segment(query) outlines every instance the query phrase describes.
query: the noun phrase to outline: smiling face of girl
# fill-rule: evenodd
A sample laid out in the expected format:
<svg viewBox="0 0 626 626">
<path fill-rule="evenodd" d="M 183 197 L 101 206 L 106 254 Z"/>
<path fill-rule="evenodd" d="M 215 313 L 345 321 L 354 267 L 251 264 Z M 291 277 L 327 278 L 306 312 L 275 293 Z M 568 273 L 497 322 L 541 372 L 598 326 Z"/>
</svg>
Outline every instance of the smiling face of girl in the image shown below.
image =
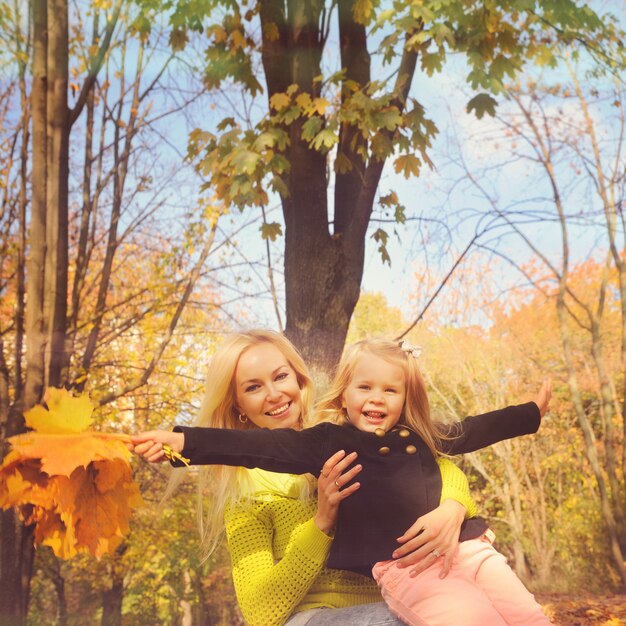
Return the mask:
<svg viewBox="0 0 626 626">
<path fill-rule="evenodd" d="M 394 427 L 398 422 L 402 414 L 406 396 L 406 385 L 404 372 L 401 367 L 373 354 L 368 354 L 360 357 L 356 363 L 351 377 L 342 397 L 342 406 L 346 411 L 350 422 L 359 430 L 372 432 L 380 428 L 387 431 Z"/>
<path fill-rule="evenodd" d="M 297 379 L 296 373 L 281 350 L 271 343 L 260 343 L 247 349 L 241 354 L 235 371 L 236 403 L 237 409 L 259 428 L 299 428 L 302 408 L 302 395 Z"/>
</svg>

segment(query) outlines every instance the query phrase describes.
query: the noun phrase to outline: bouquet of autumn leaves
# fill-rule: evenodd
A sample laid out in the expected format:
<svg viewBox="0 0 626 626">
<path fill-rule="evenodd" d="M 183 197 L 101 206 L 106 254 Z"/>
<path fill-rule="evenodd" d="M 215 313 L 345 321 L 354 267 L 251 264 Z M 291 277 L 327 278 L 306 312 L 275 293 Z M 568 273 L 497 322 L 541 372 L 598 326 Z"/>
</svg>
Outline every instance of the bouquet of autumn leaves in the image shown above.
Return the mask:
<svg viewBox="0 0 626 626">
<path fill-rule="evenodd" d="M 113 553 L 129 529 L 128 523 L 132 508 L 143 504 L 138 487 L 133 481 L 129 461 L 131 454 L 124 443 L 131 440 L 127 435 L 103 433 L 85 430 L 91 425 L 93 406 L 87 396 L 74 396 L 64 389 L 48 388 L 44 396 L 46 407 L 38 405 L 24 413 L 26 425 L 32 431 L 9 438 L 11 449 L 0 468 L 0 508 L 15 507 L 25 524 L 35 524 L 34 541 L 51 547 L 59 558 L 70 558 L 78 552 L 87 551 L 98 557 Z"/>
</svg>

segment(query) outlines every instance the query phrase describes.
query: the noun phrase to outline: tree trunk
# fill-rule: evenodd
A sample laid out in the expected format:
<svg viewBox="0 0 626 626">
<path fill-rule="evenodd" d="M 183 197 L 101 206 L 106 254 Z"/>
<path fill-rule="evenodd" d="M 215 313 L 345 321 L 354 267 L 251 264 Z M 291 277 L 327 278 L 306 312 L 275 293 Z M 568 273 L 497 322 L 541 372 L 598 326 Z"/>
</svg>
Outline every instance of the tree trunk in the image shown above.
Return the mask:
<svg viewBox="0 0 626 626">
<path fill-rule="evenodd" d="M 126 572 L 125 567 L 122 561 L 122 557 L 128 548 L 128 544 L 124 541 L 116 550 L 115 554 L 111 558 L 108 564 L 108 568 L 111 581 L 110 587 L 102 592 L 102 611 L 101 626 L 122 626 L 122 604 L 124 592 L 124 577 Z"/>
<path fill-rule="evenodd" d="M 67 626 L 68 618 L 68 611 L 67 600 L 65 590 L 65 579 L 61 571 L 59 560 L 55 555 L 51 555 L 51 566 L 48 572 L 49 577 L 55 589 L 57 599 L 58 621 L 58 626 Z"/>
<path fill-rule="evenodd" d="M 110 588 L 105 590 L 102 595 L 102 613 L 101 626 L 122 626 L 122 604 L 124 587 L 123 582 L 123 577 L 114 574 L 114 577 Z"/>
<path fill-rule="evenodd" d="M 33 149 L 32 154 L 32 168 L 30 240 L 28 267 L 26 322 L 26 352 L 27 362 L 24 393 L 24 397 L 15 397 L 13 405 L 8 410 L 4 432 L 7 438 L 24 430 L 21 414 L 22 407 L 34 405 L 40 398 L 44 382 L 44 344 L 43 291 L 45 253 L 46 197 L 46 178 L 47 44 L 47 11 L 46 0 L 32 0 L 30 7 L 33 25 L 32 83 L 31 92 Z M 32 544 L 32 528 L 23 526 L 14 510 L 0 511 L 0 623 L 15 626 L 22 626 L 26 620 L 28 597 L 34 552 Z"/>
<path fill-rule="evenodd" d="M 350 320 L 359 297 L 364 265 L 367 230 L 385 159 L 374 155 L 357 127 L 346 123 L 340 127 L 338 149 L 352 165 L 351 171 L 335 175 L 334 214 L 331 222 L 328 203 L 328 155 L 312 148 L 301 137 L 303 119 L 299 118 L 286 127 L 290 141 L 285 153 L 291 168 L 282 178 L 289 193 L 281 197 L 285 226 L 286 335 L 296 344 L 310 367 L 326 372 L 338 362 L 343 348 Z M 321 73 L 321 58 L 327 34 L 325 3 L 319 0 L 304 3 L 269 0 L 262 3 L 260 14 L 263 32 L 263 62 L 269 98 L 293 85 L 314 98 L 320 95 L 321 83 L 316 79 Z M 345 80 L 364 87 L 370 82 L 371 65 L 365 27 L 353 19 L 355 0 L 344 0 L 337 7 L 342 67 L 345 71 Z M 393 106 L 403 112 L 415 69 L 417 53 L 405 50 L 396 78 L 393 94 Z M 345 87 L 342 91 L 342 101 L 353 92 Z"/>
<path fill-rule="evenodd" d="M 66 0 L 32 0 L 30 5 L 33 27 L 33 37 L 31 105 L 32 109 L 32 194 L 27 267 L 26 348 L 26 371 L 23 397 L 16 396 L 8 413 L 5 431 L 7 437 L 23 431 L 22 411 L 40 401 L 44 385 L 61 385 L 65 363 L 65 336 L 67 293 L 67 238 L 69 121 L 67 103 L 68 71 L 68 9 Z M 31 527 L 24 527 L 12 510 L 0 514 L 0 623 L 22 626 L 26 621 L 34 552 Z"/>
<path fill-rule="evenodd" d="M 55 18 L 48 23 L 48 55 L 47 114 L 48 148 L 46 157 L 47 171 L 46 202 L 46 250 L 44 296 L 44 313 L 47 324 L 46 351 L 46 386 L 60 386 L 64 381 L 66 366 L 66 345 L 68 274 L 68 182 L 69 160 L 69 113 L 67 100 L 68 80 L 68 9 L 67 0 L 48 0 L 48 15 Z"/>
<path fill-rule="evenodd" d="M 289 193 L 282 198 L 285 232 L 286 334 L 299 348 L 308 364 L 314 369 L 325 371 L 337 363 L 342 351 L 350 319 L 359 296 L 363 271 L 366 233 L 376 190 L 384 162 L 373 159 L 372 167 L 366 167 L 365 141 L 358 138 L 356 129 L 346 125 L 340 130 L 339 147 L 355 166 L 351 172 L 336 176 L 334 222 L 331 229 L 328 202 L 327 155 L 312 148 L 301 137 L 303 119 L 298 119 L 286 128 L 291 141 L 285 152 L 291 167 L 283 179 Z M 314 79 L 321 74 L 321 56 L 324 45 L 324 2 L 298 3 L 269 0 L 262 3 L 261 16 L 263 31 L 263 62 L 268 90 L 268 98 L 294 84 L 313 97 L 319 96 L 321 84 Z M 346 70 L 346 79 L 365 86 L 370 81 L 370 58 L 367 50 L 365 27 L 353 20 L 353 0 L 345 0 L 338 9 L 342 64 Z M 404 101 L 413 74 L 401 71 L 403 84 L 400 102 Z"/>
<path fill-rule="evenodd" d="M 617 526 L 611 506 L 610 498 L 596 448 L 596 438 L 591 424 L 585 412 L 573 364 L 573 358 L 570 340 L 567 330 L 567 323 L 565 305 L 563 301 L 564 295 L 563 280 L 557 300 L 557 310 L 567 373 L 567 381 L 571 394 L 573 404 L 578 421 L 584 436 L 587 457 L 590 463 L 599 491 L 600 505 L 609 538 L 610 548 L 614 564 L 622 581 L 622 585 L 626 588 L 626 565 L 620 543 Z"/>
</svg>

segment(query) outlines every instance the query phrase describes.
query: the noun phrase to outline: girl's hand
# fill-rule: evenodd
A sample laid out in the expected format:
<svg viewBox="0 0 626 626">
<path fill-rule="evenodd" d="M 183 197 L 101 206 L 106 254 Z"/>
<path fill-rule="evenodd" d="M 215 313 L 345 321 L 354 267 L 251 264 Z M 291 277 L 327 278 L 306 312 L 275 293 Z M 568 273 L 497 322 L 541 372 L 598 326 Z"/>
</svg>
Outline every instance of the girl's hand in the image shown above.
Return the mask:
<svg viewBox="0 0 626 626">
<path fill-rule="evenodd" d="M 434 510 L 420 517 L 397 541 L 404 544 L 393 552 L 393 558 L 397 558 L 401 567 L 414 566 L 409 576 L 414 577 L 438 560 L 442 559 L 443 563 L 439 578 L 444 578 L 448 573 L 451 567 L 453 559 L 458 549 L 458 540 L 462 523 L 464 519 L 466 510 L 463 505 L 453 499 L 446 499 Z"/>
<path fill-rule="evenodd" d="M 543 418 L 547 411 L 549 407 L 549 403 L 552 395 L 552 384 L 550 379 L 546 379 L 543 383 L 539 391 L 535 397 L 534 401 L 538 406 L 541 417 Z"/>
<path fill-rule="evenodd" d="M 184 447 L 184 433 L 161 430 L 156 430 L 152 431 L 146 431 L 130 437 L 133 445 L 133 451 L 144 458 L 151 463 L 162 462 L 167 459 L 163 450 L 163 444 L 168 445 L 175 452 L 180 453 Z"/>
<path fill-rule="evenodd" d="M 362 469 L 362 465 L 356 465 L 347 471 L 345 471 L 357 458 L 356 452 L 346 455 L 343 450 L 336 453 L 328 459 L 324 465 L 318 478 L 318 508 L 314 519 L 315 523 L 322 532 L 329 534 L 335 524 L 338 510 L 339 503 L 357 490 L 361 484 L 357 482 L 346 486 Z"/>
</svg>

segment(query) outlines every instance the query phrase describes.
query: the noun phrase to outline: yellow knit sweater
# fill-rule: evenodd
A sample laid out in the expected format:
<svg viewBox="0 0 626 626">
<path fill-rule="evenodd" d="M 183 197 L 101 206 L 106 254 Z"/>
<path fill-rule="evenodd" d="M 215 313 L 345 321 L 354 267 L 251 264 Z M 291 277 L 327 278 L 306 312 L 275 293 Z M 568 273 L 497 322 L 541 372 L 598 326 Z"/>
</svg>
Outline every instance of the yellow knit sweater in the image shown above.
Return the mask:
<svg viewBox="0 0 626 626">
<path fill-rule="evenodd" d="M 372 579 L 351 572 L 329 569 L 324 566 L 332 542 L 331 538 L 318 529 L 313 520 L 316 510 L 316 499 L 303 500 L 300 495 L 304 477 L 255 469 L 248 470 L 252 486 L 252 499 L 227 508 L 225 515 L 226 534 L 231 557 L 233 578 L 239 605 L 249 626 L 282 626 L 293 613 L 318 607 L 339 608 L 382 601 L 378 588 Z M 442 475 L 442 500 L 453 497 L 467 508 L 467 517 L 476 516 L 476 507 L 471 497 L 466 476 L 448 459 L 439 459 L 439 464 Z"/>
</svg>

